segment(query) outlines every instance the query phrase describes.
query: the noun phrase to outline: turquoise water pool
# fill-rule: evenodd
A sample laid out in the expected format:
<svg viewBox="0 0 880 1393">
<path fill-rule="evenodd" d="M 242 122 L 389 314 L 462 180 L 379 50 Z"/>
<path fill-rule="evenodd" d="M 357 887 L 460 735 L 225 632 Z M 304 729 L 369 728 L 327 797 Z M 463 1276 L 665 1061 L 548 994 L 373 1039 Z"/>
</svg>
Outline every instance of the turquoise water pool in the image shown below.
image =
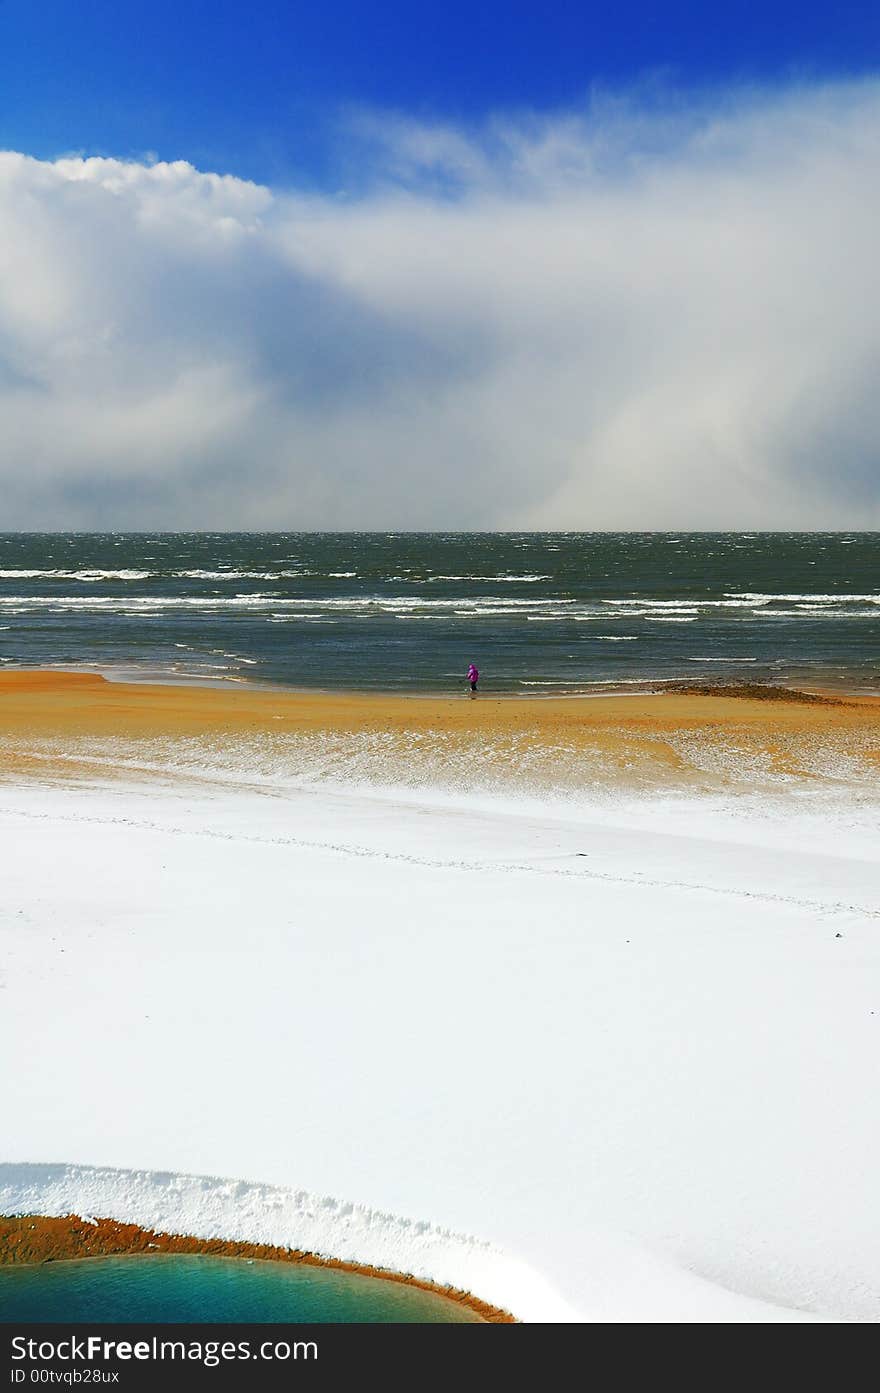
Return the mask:
<svg viewBox="0 0 880 1393">
<path fill-rule="evenodd" d="M 440 1295 L 400 1283 L 333 1269 L 278 1262 L 184 1255 L 155 1255 L 99 1258 L 0 1268 L 0 1321 L 123 1322 L 473 1323 L 480 1319 L 474 1312 Z"/>
</svg>

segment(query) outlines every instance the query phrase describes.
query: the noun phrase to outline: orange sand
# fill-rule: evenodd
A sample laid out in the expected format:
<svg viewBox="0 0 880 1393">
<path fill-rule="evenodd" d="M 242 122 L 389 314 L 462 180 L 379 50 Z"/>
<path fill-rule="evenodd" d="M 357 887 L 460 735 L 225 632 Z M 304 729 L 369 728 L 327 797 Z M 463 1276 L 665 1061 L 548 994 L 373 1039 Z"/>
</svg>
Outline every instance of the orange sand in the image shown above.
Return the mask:
<svg viewBox="0 0 880 1393">
<path fill-rule="evenodd" d="M 15 740 L 17 749 L 0 750 L 0 768 L 21 768 L 21 742 L 96 738 L 134 741 L 161 738 L 357 733 L 424 737 L 435 733 L 455 742 L 481 737 L 503 749 L 504 739 L 517 739 L 521 748 L 596 752 L 623 771 L 643 766 L 655 775 L 691 773 L 672 739 L 684 730 L 709 742 L 725 742 L 733 731 L 737 749 L 767 757 L 772 765 L 789 771 L 793 740 L 829 740 L 845 752 L 857 746 L 861 757 L 880 766 L 880 698 L 820 696 L 749 687 L 678 690 L 624 696 L 578 697 L 416 697 L 384 694 L 305 692 L 256 688 L 227 689 L 110 682 L 97 675 L 39 670 L 0 673 L 0 736 Z"/>
</svg>

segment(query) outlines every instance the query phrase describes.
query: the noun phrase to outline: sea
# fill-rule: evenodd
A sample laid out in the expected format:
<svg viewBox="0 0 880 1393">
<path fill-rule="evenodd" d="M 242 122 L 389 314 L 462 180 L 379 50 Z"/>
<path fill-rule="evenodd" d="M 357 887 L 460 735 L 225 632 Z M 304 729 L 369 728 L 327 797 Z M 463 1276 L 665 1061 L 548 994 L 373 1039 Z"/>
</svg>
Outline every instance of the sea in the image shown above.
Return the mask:
<svg viewBox="0 0 880 1393">
<path fill-rule="evenodd" d="M 880 533 L 557 533 L 278 533 L 68 533 L 0 535 L 0 664 L 90 670 L 129 680 L 278 684 L 286 687 L 444 693 L 461 692 L 469 662 L 479 666 L 483 693 L 549 695 L 627 689 L 656 682 L 769 683 L 880 692 Z"/>
</svg>

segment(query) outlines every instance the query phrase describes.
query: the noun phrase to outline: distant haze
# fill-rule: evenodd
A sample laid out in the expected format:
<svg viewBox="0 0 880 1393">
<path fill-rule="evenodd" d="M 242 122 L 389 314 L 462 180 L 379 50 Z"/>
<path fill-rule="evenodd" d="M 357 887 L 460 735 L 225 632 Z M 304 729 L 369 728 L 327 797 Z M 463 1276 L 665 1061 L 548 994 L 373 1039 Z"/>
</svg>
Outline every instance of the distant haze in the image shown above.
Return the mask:
<svg viewBox="0 0 880 1393">
<path fill-rule="evenodd" d="M 49 164 L 10 151 L 0 157 L 0 529 L 103 528 L 864 528 L 880 526 L 880 81 L 658 101 L 603 99 L 580 111 L 496 117 L 477 129 L 426 126 L 389 114 L 358 114 L 347 131 L 357 182 L 336 196 L 297 194 L 179 165 L 68 157 Z"/>
</svg>

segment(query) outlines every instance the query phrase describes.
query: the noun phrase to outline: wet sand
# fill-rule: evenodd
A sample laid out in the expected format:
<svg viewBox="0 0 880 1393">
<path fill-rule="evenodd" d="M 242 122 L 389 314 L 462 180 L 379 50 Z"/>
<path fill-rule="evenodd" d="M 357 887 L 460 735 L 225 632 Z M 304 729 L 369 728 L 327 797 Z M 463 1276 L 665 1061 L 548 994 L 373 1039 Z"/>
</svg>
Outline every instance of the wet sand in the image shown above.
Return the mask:
<svg viewBox="0 0 880 1393">
<path fill-rule="evenodd" d="M 161 1233 L 106 1218 L 88 1220 L 76 1215 L 57 1217 L 26 1215 L 0 1218 L 0 1266 L 31 1264 L 96 1257 L 146 1255 L 153 1253 L 198 1255 L 286 1262 L 334 1269 L 401 1283 L 432 1292 L 471 1309 L 486 1323 L 516 1323 L 514 1317 L 466 1292 L 434 1284 L 408 1275 L 359 1264 L 322 1257 L 308 1252 L 262 1244 L 192 1237 L 185 1235 Z"/>
</svg>

